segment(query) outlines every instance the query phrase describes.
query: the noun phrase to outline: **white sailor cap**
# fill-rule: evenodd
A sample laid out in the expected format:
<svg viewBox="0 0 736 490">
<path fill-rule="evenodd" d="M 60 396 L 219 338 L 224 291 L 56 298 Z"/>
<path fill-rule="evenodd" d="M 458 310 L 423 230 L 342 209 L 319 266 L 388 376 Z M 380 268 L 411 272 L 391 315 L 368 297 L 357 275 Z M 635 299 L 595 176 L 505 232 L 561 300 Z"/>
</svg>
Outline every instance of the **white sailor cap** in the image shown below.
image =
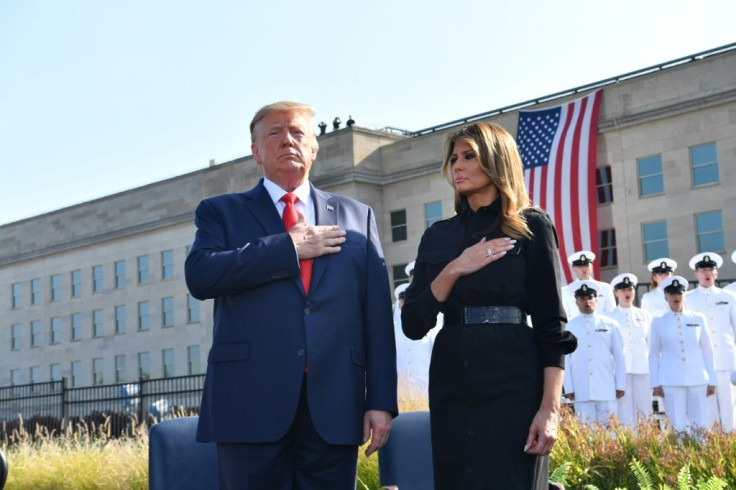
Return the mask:
<svg viewBox="0 0 736 490">
<path fill-rule="evenodd" d="M 690 268 L 694 270 L 705 267 L 716 268 L 721 267 L 723 263 L 723 259 L 718 254 L 711 252 L 703 252 L 698 254 L 697 254 L 690 259 L 689 264 Z"/>
<path fill-rule="evenodd" d="M 657 273 L 666 273 L 675 271 L 677 267 L 677 262 L 669 258 L 659 258 L 650 262 L 647 267 L 650 272 Z"/>
<path fill-rule="evenodd" d="M 638 283 L 638 279 L 634 274 L 628 273 L 622 273 L 613 278 L 613 279 L 610 283 L 614 289 L 622 289 L 635 288 Z"/>
<path fill-rule="evenodd" d="M 568 263 L 573 266 L 583 266 L 587 265 L 592 264 L 596 257 L 596 256 L 592 251 L 583 250 L 574 253 L 568 257 Z"/>
<path fill-rule="evenodd" d="M 599 286 L 595 283 L 591 281 L 585 280 L 578 280 L 573 283 L 574 295 L 576 298 L 582 296 L 590 296 L 597 297 L 600 291 Z"/>
<path fill-rule="evenodd" d="M 682 293 L 686 291 L 689 287 L 689 283 L 687 279 L 681 276 L 671 276 L 662 281 L 661 286 L 665 293 Z"/>
<path fill-rule="evenodd" d="M 408 283 L 403 283 L 396 287 L 394 291 L 394 295 L 397 300 L 401 298 L 400 297 L 401 293 L 405 292 L 409 285 Z"/>
<path fill-rule="evenodd" d="M 415 267 L 415 261 L 412 261 L 406 265 L 404 270 L 406 275 L 407 276 L 408 276 L 412 275 Z"/>
</svg>

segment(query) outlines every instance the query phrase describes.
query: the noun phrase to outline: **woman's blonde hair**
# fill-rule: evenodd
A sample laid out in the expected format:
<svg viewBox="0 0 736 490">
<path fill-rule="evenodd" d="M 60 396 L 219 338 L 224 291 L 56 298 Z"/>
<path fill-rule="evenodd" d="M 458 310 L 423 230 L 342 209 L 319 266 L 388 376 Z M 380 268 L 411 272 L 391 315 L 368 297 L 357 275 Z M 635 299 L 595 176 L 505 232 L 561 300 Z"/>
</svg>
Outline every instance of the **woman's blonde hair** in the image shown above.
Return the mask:
<svg viewBox="0 0 736 490">
<path fill-rule="evenodd" d="M 481 168 L 490 178 L 493 185 L 497 188 L 501 201 L 501 231 L 506 235 L 515 239 L 532 237 L 532 233 L 527 224 L 523 211 L 531 206 L 524 182 L 523 166 L 516 143 L 509 133 L 499 125 L 482 122 L 478 122 L 450 132 L 446 137 L 444 145 L 444 160 L 442 171 L 444 178 L 455 188 L 450 159 L 456 142 L 463 142 L 469 145 L 475 153 Z M 455 190 L 455 211 L 460 213 L 463 203 L 463 196 Z"/>
</svg>

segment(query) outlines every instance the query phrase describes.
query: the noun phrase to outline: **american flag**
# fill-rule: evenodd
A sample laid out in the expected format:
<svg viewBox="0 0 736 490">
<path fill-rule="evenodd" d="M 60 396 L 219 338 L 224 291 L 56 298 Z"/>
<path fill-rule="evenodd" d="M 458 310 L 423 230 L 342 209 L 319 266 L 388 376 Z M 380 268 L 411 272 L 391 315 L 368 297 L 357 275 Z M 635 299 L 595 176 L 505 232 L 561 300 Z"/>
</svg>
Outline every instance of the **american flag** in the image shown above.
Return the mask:
<svg viewBox="0 0 736 490">
<path fill-rule="evenodd" d="M 560 241 L 559 252 L 563 282 L 568 283 L 573 279 L 566 258 L 576 251 L 583 250 L 598 251 L 595 179 L 597 123 L 601 91 L 595 91 L 584 97 L 561 106 L 533 111 L 520 111 L 517 134 L 517 141 L 525 171 L 526 185 L 533 203 L 539 206 L 549 214 L 555 226 Z"/>
</svg>

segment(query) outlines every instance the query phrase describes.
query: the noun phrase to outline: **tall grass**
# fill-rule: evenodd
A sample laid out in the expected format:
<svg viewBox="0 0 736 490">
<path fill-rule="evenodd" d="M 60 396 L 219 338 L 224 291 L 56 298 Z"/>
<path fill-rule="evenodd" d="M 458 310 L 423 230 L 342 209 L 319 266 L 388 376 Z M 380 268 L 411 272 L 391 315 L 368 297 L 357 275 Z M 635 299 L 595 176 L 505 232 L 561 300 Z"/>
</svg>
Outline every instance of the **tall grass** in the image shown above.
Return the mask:
<svg viewBox="0 0 736 490">
<path fill-rule="evenodd" d="M 61 433 L 52 433 L 40 426 L 32 433 L 28 433 L 22 425 L 1 443 L 9 461 L 9 471 L 6 488 L 10 490 L 17 489 L 49 490 L 70 489 L 119 489 L 142 490 L 148 488 L 148 432 L 145 425 L 131 428 L 131 435 L 118 438 L 111 437 L 109 423 L 90 428 L 81 423 L 75 426 L 67 424 Z"/>
<path fill-rule="evenodd" d="M 569 462 L 567 488 L 584 489 L 587 484 L 603 489 L 622 487 L 631 490 L 639 488 L 636 478 L 629 465 L 636 459 L 653 478 L 656 488 L 665 484 L 677 489 L 677 476 L 682 467 L 689 463 L 691 475 L 694 481 L 703 480 L 716 476 L 726 481 L 730 488 L 736 488 L 736 434 L 723 432 L 718 428 L 702 431 L 693 436 L 679 435 L 668 429 L 662 432 L 658 421 L 653 418 L 644 421 L 634 430 L 620 424 L 614 418 L 608 426 L 597 425 L 580 425 L 570 412 L 565 412 L 560 429 L 559 438 L 551 455 L 551 467 L 555 468 Z"/>
<path fill-rule="evenodd" d="M 661 431 L 655 419 L 645 421 L 634 431 L 613 421 L 609 426 L 593 425 L 583 426 L 569 413 L 565 411 L 560 428 L 559 438 L 551 457 L 551 469 L 566 465 L 565 478 L 566 488 L 584 490 L 588 484 L 603 490 L 619 487 L 634 490 L 640 488 L 630 464 L 635 460 L 652 476 L 655 489 L 665 484 L 677 489 L 677 475 L 687 463 L 693 482 L 704 481 L 714 475 L 728 482 L 728 488 L 736 488 L 736 435 L 724 433 L 717 429 L 703 432 L 694 438 Z M 60 432 L 50 433 L 41 427 L 30 433 L 21 428 L 1 442 L 11 465 L 6 489 L 146 489 L 148 484 L 148 431 L 145 425 L 132 427 L 129 435 L 119 438 L 111 438 L 109 425 L 87 427 L 82 424 L 72 427 L 69 423 Z M 361 449 L 358 465 L 358 490 L 375 490 L 379 489 L 377 454 L 366 459 Z M 426 400 L 406 398 L 401 403 L 402 411 L 426 409 Z"/>
</svg>

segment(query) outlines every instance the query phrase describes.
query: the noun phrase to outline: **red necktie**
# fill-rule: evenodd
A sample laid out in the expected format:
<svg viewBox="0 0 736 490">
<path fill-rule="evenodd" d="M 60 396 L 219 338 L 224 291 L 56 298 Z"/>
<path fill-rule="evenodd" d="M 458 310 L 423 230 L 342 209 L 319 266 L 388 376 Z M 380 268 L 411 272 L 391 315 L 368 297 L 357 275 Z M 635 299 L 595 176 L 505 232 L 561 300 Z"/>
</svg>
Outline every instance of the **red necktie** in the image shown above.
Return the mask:
<svg viewBox="0 0 736 490">
<path fill-rule="evenodd" d="M 285 207 L 282 216 L 282 221 L 287 232 L 295 225 L 298 220 L 298 213 L 295 204 L 298 198 L 294 193 L 287 193 L 279 200 L 285 203 Z M 299 260 L 300 264 L 300 273 L 305 292 L 308 295 L 311 279 L 313 260 L 310 259 Z"/>
</svg>

